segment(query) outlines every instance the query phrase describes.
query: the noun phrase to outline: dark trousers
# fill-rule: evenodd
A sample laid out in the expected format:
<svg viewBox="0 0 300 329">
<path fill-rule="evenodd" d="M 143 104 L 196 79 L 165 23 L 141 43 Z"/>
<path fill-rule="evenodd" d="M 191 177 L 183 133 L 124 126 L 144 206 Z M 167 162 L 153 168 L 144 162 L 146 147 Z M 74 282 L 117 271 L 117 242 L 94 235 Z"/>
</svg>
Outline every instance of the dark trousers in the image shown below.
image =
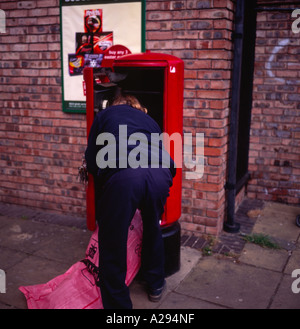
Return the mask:
<svg viewBox="0 0 300 329">
<path fill-rule="evenodd" d="M 113 175 L 102 187 L 99 196 L 97 204 L 98 212 L 97 219 L 99 227 L 99 265 L 100 287 L 104 309 L 112 308 L 117 309 L 123 308 L 128 309 L 132 308 L 132 304 L 129 293 L 129 289 L 125 284 L 126 273 L 127 269 L 127 244 L 128 228 L 137 208 L 141 210 L 143 225 L 142 268 L 144 279 L 150 288 L 155 289 L 159 288 L 163 285 L 164 279 L 164 248 L 159 221 L 164 210 L 164 206 L 169 193 L 169 189 L 172 184 L 172 177 L 169 168 L 139 168 L 135 169 L 130 168 L 121 170 Z"/>
</svg>

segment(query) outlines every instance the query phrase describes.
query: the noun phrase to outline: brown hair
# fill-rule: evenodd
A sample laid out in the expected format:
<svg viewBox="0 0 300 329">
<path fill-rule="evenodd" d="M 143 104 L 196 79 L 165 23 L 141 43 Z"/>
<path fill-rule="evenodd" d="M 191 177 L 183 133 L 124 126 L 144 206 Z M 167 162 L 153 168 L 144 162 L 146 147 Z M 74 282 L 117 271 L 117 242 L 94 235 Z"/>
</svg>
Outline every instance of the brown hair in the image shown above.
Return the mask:
<svg viewBox="0 0 300 329">
<path fill-rule="evenodd" d="M 121 105 L 125 104 L 130 106 L 141 111 L 145 113 L 147 113 L 147 109 L 141 105 L 139 101 L 135 96 L 131 95 L 126 95 L 120 94 L 113 100 L 112 105 Z"/>
</svg>

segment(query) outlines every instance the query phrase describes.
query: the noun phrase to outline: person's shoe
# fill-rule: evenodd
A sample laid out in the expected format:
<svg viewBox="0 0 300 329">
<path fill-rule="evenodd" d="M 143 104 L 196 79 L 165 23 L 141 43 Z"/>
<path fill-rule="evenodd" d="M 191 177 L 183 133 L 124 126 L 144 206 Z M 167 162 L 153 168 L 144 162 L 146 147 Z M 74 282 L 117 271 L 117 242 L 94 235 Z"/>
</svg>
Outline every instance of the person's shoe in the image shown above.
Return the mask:
<svg viewBox="0 0 300 329">
<path fill-rule="evenodd" d="M 161 288 L 155 289 L 149 289 L 148 293 L 148 297 L 151 302 L 159 302 L 161 300 L 163 293 L 166 288 L 166 280 L 164 280 L 163 286 Z"/>
</svg>

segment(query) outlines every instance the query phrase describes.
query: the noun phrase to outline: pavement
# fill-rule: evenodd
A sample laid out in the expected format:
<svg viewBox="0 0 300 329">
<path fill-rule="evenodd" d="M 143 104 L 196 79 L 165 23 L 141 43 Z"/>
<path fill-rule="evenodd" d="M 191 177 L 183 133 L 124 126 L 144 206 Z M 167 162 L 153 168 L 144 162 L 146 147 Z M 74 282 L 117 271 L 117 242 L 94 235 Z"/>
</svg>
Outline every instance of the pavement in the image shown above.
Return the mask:
<svg viewBox="0 0 300 329">
<path fill-rule="evenodd" d="M 296 216 L 300 214 L 300 208 L 295 206 L 245 199 L 236 215 L 236 221 L 241 223 L 240 233 L 223 233 L 217 238 L 206 236 L 198 237 L 182 233 L 181 248 L 181 266 L 180 271 L 167 278 L 167 288 L 160 303 L 153 303 L 148 300 L 142 283 L 136 279 L 129 286 L 134 309 L 300 309 L 300 228 L 295 225 Z M 4 270 L 6 281 L 4 293 L 0 282 L 0 309 L 27 309 L 25 296 L 18 290 L 18 286 L 44 283 L 63 273 L 76 262 L 84 258 L 85 251 L 91 235 L 86 229 L 84 219 L 43 212 L 30 208 L 0 203 L 0 270 L 0 280 Z M 269 236 L 281 249 L 271 249 L 245 241 L 245 234 L 259 233 Z"/>
</svg>

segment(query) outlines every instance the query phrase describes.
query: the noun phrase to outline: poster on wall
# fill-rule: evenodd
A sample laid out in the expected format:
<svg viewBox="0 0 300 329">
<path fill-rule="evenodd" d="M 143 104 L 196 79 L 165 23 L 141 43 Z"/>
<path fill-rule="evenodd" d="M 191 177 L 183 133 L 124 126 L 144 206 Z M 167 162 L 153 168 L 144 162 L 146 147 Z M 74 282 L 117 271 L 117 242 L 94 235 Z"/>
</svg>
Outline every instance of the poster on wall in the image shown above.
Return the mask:
<svg viewBox="0 0 300 329">
<path fill-rule="evenodd" d="M 60 0 L 61 36 L 62 85 L 63 111 L 68 112 L 85 113 L 86 108 L 83 75 L 83 69 L 86 67 L 93 67 L 98 68 L 110 66 L 114 59 L 127 54 L 143 52 L 145 47 L 145 0 L 112 0 L 108 1 L 94 0 Z"/>
</svg>

